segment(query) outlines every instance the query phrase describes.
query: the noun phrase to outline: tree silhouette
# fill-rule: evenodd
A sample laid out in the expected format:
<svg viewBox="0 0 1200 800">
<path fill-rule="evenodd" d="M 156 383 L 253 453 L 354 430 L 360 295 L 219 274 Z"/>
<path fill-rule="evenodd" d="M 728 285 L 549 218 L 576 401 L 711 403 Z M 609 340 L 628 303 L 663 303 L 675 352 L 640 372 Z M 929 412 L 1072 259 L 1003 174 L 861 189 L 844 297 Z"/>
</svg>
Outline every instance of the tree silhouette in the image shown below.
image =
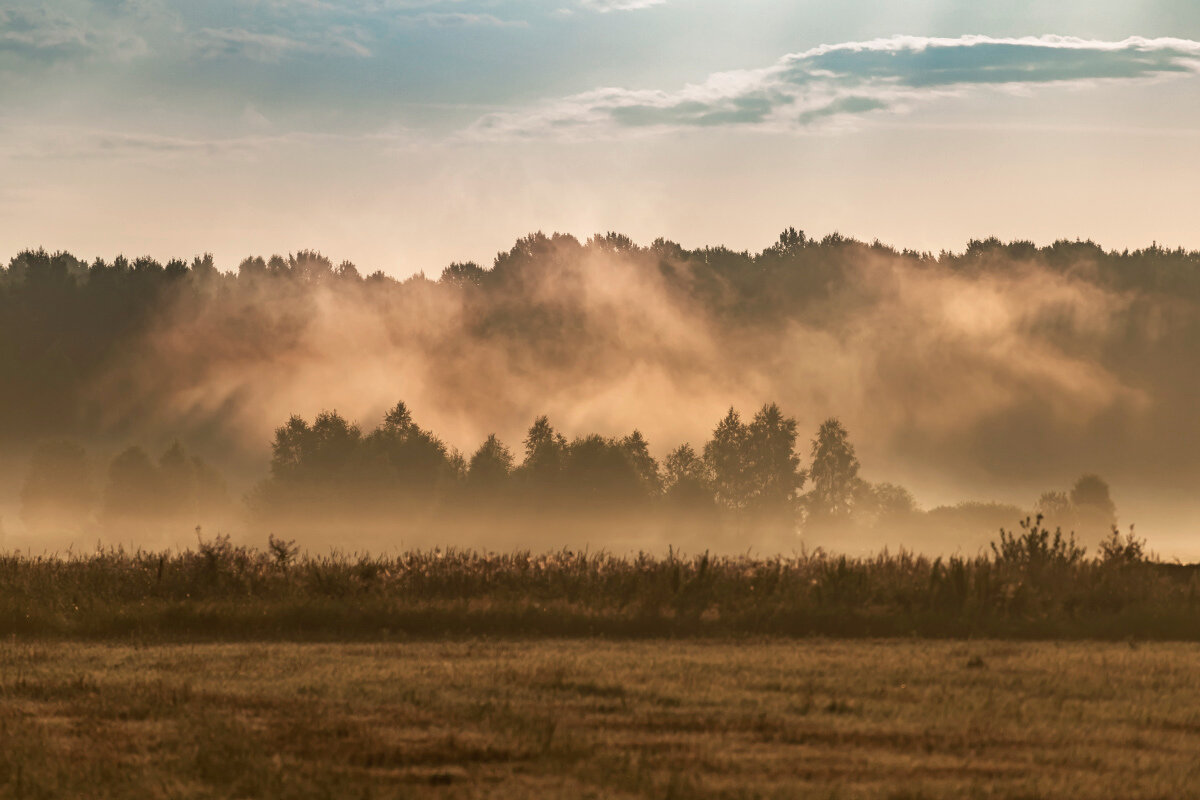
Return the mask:
<svg viewBox="0 0 1200 800">
<path fill-rule="evenodd" d="M 501 490 L 508 484 L 514 465 L 514 459 L 510 451 L 494 434 L 490 435 L 472 456 L 469 462 L 467 477 L 468 486 L 475 492 L 493 494 Z"/>
<path fill-rule="evenodd" d="M 225 513 L 229 502 L 225 482 L 219 473 L 200 458 L 189 454 L 177 440 L 164 453 L 156 464 L 141 447 L 133 446 L 120 453 L 110 464 L 103 499 L 102 520 L 110 530 L 121 531 L 126 529 L 141 530 L 149 527 L 186 526 L 189 530 L 202 519 Z"/>
<path fill-rule="evenodd" d="M 167 514 L 186 517 L 197 520 L 206 515 L 222 511 L 228 503 L 228 495 L 224 480 L 216 470 L 199 457 L 190 455 L 179 441 L 175 441 L 160 458 L 158 464 L 158 484 L 162 493 L 161 505 Z"/>
<path fill-rule="evenodd" d="M 728 510 L 738 511 L 748 507 L 751 497 L 746 454 L 749 432 L 735 408 L 731 407 L 726 415 L 717 425 L 704 449 L 704 460 L 712 477 L 712 484 L 716 500 Z"/>
<path fill-rule="evenodd" d="M 385 480 L 403 492 L 420 494 L 430 499 L 430 494 L 445 491 L 457 478 L 458 470 L 447 447 L 438 437 L 416 425 L 408 408 L 402 401 L 385 414 L 384 422 L 366 438 L 365 446 L 375 464 L 385 463 L 390 470 Z M 378 466 L 372 469 L 378 473 Z"/>
<path fill-rule="evenodd" d="M 791 517 L 797 492 L 802 488 L 806 475 L 799 467 L 800 459 L 795 450 L 797 431 L 796 420 L 783 415 L 777 404 L 772 403 L 764 406 L 755 416 L 746 431 L 745 446 L 746 450 L 745 471 L 747 482 L 752 488 L 752 504 L 760 513 L 779 518 Z"/>
<path fill-rule="evenodd" d="M 524 440 L 525 457 L 519 469 L 519 474 L 529 486 L 539 490 L 551 489 L 558 485 L 562 474 L 564 458 L 567 445 L 565 438 L 554 430 L 546 416 L 539 416 L 530 427 Z"/>
<path fill-rule="evenodd" d="M 1106 531 L 1117 524 L 1116 506 L 1111 497 L 1109 484 L 1097 475 L 1088 473 L 1080 477 L 1070 491 L 1070 501 L 1081 518 L 1081 523 L 1090 526 L 1101 526 Z"/>
<path fill-rule="evenodd" d="M 35 531 L 54 530 L 78 530 L 91 516 L 97 497 L 89 459 L 83 447 L 75 441 L 55 440 L 40 444 L 33 454 L 21 492 L 21 517 L 28 528 Z"/>
<path fill-rule="evenodd" d="M 292 416 L 285 425 L 277 429 L 272 447 L 271 473 L 276 478 L 295 484 L 305 483 L 336 482 L 347 474 L 360 458 L 360 450 L 363 438 L 360 430 L 334 411 L 319 413 L 311 426 L 301 417 Z"/>
<path fill-rule="evenodd" d="M 763 406 L 748 425 L 742 422 L 736 410 L 731 408 L 714 430 L 712 438 L 705 446 L 704 459 L 717 502 L 732 513 L 757 515 L 762 521 L 772 520 L 774 524 L 790 525 L 793 519 L 797 491 L 802 487 L 806 474 L 799 468 L 799 456 L 795 453 L 796 421 L 783 415 L 778 406 L 772 403 Z"/>
<path fill-rule="evenodd" d="M 911 492 L 901 486 L 887 482 L 876 484 L 865 484 L 867 499 L 872 513 L 881 521 L 894 520 L 910 515 L 917 511 L 917 503 Z"/>
<path fill-rule="evenodd" d="M 861 480 L 858 475 L 860 465 L 845 428 L 839 420 L 832 418 L 822 424 L 811 446 L 812 463 L 809 471 L 812 487 L 806 497 L 806 509 L 812 521 L 848 519 L 854 509 L 855 499 L 860 490 Z"/>
<path fill-rule="evenodd" d="M 683 444 L 668 454 L 663 463 L 663 478 L 666 499 L 674 506 L 682 508 L 702 508 L 713 505 L 714 501 L 711 476 L 705 461 L 697 454 L 690 444 Z"/>
<path fill-rule="evenodd" d="M 131 446 L 116 456 L 109 466 L 103 500 L 102 518 L 109 527 L 138 526 L 144 521 L 161 518 L 167 509 L 163 496 L 160 474 L 147 454 L 141 447 Z"/>
<path fill-rule="evenodd" d="M 635 429 L 631 434 L 623 438 L 620 442 L 620 447 L 640 485 L 642 493 L 649 497 L 657 496 L 662 491 L 662 481 L 657 461 L 651 456 L 648 442 L 639 430 Z"/>
<path fill-rule="evenodd" d="M 1049 491 L 1043 493 L 1035 503 L 1034 510 L 1036 514 L 1042 516 L 1047 527 L 1055 528 L 1060 527 L 1067 530 L 1074 530 L 1078 524 L 1076 509 L 1069 496 L 1066 492 L 1058 491 Z"/>
<path fill-rule="evenodd" d="M 492 511 L 502 509 L 508 511 L 515 499 L 513 488 L 514 458 L 511 452 L 494 434 L 490 434 L 474 453 L 465 467 L 464 487 L 466 500 L 471 504 L 471 509 L 477 511 Z"/>
</svg>

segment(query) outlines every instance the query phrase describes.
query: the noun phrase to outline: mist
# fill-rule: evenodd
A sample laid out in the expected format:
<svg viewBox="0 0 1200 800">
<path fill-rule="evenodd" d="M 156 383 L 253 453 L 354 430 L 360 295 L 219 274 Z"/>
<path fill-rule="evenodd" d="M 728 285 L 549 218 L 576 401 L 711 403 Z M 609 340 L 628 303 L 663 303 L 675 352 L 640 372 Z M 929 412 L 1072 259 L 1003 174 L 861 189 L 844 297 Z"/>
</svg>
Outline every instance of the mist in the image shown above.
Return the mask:
<svg viewBox="0 0 1200 800">
<path fill-rule="evenodd" d="M 1200 254 L 1153 249 L 1109 254 L 1088 243 L 971 242 L 963 254 L 901 252 L 832 235 L 818 241 L 790 229 L 761 253 L 684 249 L 663 239 L 642 247 L 615 233 L 580 242 L 570 236 L 533 234 L 498 255 L 491 268 L 456 263 L 435 280 L 419 275 L 400 281 L 305 251 L 288 257 L 250 258 L 228 273 L 201 259 L 150 292 L 139 321 L 126 327 L 58 398 L 60 416 L 6 429 L 13 487 L 38 440 L 66 436 L 85 445 L 103 485 L 102 465 L 133 443 L 155 456 L 177 440 L 223 475 L 229 500 L 215 515 L 190 514 L 170 524 L 174 543 L 200 523 L 249 537 L 263 535 L 242 502 L 268 471 L 273 433 L 294 414 L 309 420 L 328 410 L 369 432 L 401 400 L 418 424 L 467 458 L 493 432 L 518 455 L 531 422 L 544 414 L 565 438 L 643 434 L 658 462 L 681 443 L 701 451 L 730 406 L 748 416 L 772 402 L 798 423 L 796 450 L 807 469 L 810 440 L 829 417 L 845 425 L 867 481 L 907 486 L 923 510 L 968 501 L 1003 502 L 1002 511 L 1032 511 L 1042 492 L 1068 489 L 1081 474 L 1098 473 L 1112 485 L 1120 524 L 1134 523 L 1163 557 L 1193 558 L 1200 552 L 1189 536 L 1196 510 L 1187 495 L 1200 470 L 1194 449 L 1198 294 L 1192 279 Z M 578 544 L 623 551 L 672 543 L 692 548 L 789 550 L 817 546 L 853 553 L 906 546 L 937 552 L 974 551 L 986 544 L 995 519 L 961 528 L 921 520 L 749 538 L 655 520 L 642 527 L 594 513 L 588 524 L 555 515 L 536 524 L 525 513 L 440 524 L 429 518 L 410 519 L 399 536 L 393 516 L 365 521 L 342 509 L 302 532 L 308 546 L 385 549 L 406 543 L 507 547 Z M 116 267 L 71 261 L 63 270 L 79 287 L 96 282 Z M 30 281 L 31 254 L 22 254 L 5 271 L 10 297 Z M 18 511 L 4 514 L 11 545 L 35 547 L 48 540 L 21 531 Z M 150 534 L 99 526 L 88 536 L 138 542 Z M 15 373 L 27 366 L 21 353 L 7 367 Z M 29 379 L 29 394 L 55 390 Z"/>
</svg>

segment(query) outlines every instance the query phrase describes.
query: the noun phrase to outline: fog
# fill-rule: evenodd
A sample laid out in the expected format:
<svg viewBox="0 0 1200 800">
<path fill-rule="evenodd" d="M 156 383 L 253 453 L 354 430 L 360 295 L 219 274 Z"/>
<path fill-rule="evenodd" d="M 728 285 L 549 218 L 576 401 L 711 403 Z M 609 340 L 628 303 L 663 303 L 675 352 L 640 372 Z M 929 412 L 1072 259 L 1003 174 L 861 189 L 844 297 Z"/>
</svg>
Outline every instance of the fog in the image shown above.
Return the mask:
<svg viewBox="0 0 1200 800">
<path fill-rule="evenodd" d="M 1121 525 L 1133 522 L 1162 557 L 1200 557 L 1192 529 L 1199 510 L 1189 492 L 1200 471 L 1194 403 L 1197 375 L 1196 297 L 1171 289 L 1176 275 L 1196 271 L 1197 255 L 1159 250 L 1116 255 L 1080 242 L 1039 249 L 1023 243 L 975 242 L 961 255 L 904 253 L 830 236 L 821 242 L 787 235 L 760 255 L 717 249 L 687 251 L 667 241 L 640 247 L 621 237 L 529 236 L 499 256 L 491 269 L 455 266 L 439 279 L 369 277 L 308 252 L 270 262 L 250 260 L 229 274 L 193 272 L 156 292 L 143 324 L 122 336 L 74 391 L 75 422 L 61 432 L 86 445 L 100 485 L 104 466 L 130 443 L 156 455 L 177 439 L 223 474 L 230 502 L 207 524 L 252 539 L 264 531 L 248 519 L 242 499 L 268 472 L 273 432 L 294 414 L 309 420 L 329 410 L 369 431 L 402 399 L 419 425 L 468 458 L 491 432 L 512 449 L 518 463 L 529 424 L 543 414 L 567 440 L 594 433 L 618 438 L 638 429 L 659 461 L 683 442 L 700 452 L 731 405 L 748 418 L 771 401 L 796 420 L 801 468 L 809 467 L 809 443 L 823 421 L 834 416 L 845 425 L 867 481 L 905 485 L 924 509 L 966 501 L 998 501 L 1031 511 L 1042 492 L 1067 489 L 1083 473 L 1098 473 L 1111 485 Z M 625 550 L 676 543 L 696 548 L 783 550 L 820 546 L 856 553 L 908 545 L 939 552 L 976 552 L 990 537 L 977 527 L 957 533 L 922 522 L 863 526 L 825 536 L 803 530 L 754 539 L 662 522 L 546 519 L 536 533 L 527 509 L 504 520 L 437 517 L 358 519 L 342 508 L 302 532 L 308 545 L 380 549 L 416 544 L 551 548 L 560 529 L 563 544 Z M 92 526 L 86 536 L 116 541 L 184 543 L 199 520 L 186 519 L 164 538 Z M 11 445 L 5 500 L 19 504 L 20 476 L 37 436 Z M 25 531 L 15 507 L 4 513 L 9 545 L 36 547 L 52 541 Z"/>
</svg>

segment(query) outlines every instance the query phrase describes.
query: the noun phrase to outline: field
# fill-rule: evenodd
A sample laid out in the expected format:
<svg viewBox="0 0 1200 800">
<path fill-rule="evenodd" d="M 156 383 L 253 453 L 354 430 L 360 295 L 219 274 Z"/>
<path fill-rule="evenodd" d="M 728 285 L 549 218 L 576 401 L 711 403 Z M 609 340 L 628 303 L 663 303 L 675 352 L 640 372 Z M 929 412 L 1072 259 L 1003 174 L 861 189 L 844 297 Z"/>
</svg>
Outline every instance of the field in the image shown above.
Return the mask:
<svg viewBox="0 0 1200 800">
<path fill-rule="evenodd" d="M 378 641 L 390 635 L 433 639 L 474 636 L 655 638 L 688 636 L 881 637 L 1078 640 L 1200 641 L 1200 571 L 1197 566 L 1147 561 L 1139 547 L 1114 546 L 1093 559 L 1037 528 L 1003 542 L 993 554 L 935 560 L 905 552 L 852 559 L 819 551 L 775 558 L 631 554 L 626 556 L 565 550 L 554 552 L 411 551 L 394 556 L 298 554 L 289 544 L 272 539 L 268 551 L 232 545 L 227 538 L 201 543 L 199 550 L 157 552 L 112 550 L 62 556 L 0 555 L 0 635 L 28 640 L 133 643 L 264 641 Z"/>
<path fill-rule="evenodd" d="M 802 639 L 616 641 L 600 639 L 530 640 L 467 639 L 364 644 L 236 643 L 130 645 L 6 641 L 0 648 L 0 788 L 7 797 L 354 797 L 798 797 L 1193 797 L 1200 786 L 1200 647 L 1196 644 Z"/>
</svg>

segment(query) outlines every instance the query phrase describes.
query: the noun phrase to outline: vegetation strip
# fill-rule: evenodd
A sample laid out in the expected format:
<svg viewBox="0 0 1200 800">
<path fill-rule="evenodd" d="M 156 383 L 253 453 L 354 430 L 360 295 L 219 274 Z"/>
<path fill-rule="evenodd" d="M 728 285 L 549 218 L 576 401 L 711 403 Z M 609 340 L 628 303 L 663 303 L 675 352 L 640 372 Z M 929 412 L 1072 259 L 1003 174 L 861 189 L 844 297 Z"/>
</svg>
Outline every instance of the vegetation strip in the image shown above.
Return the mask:
<svg viewBox="0 0 1200 800">
<path fill-rule="evenodd" d="M 173 553 L 113 550 L 64 558 L 11 555 L 0 558 L 0 634 L 32 638 L 185 639 L 381 639 L 393 636 L 596 636 L 641 637 L 783 635 L 1069 638 L 1200 640 L 1200 569 L 1148 561 L 1141 540 L 1113 533 L 1095 558 L 1088 559 L 1072 539 L 1027 520 L 1018 532 L 1003 532 L 990 553 L 968 558 L 932 559 L 904 552 L 857 559 L 817 552 L 769 559 L 642 554 L 628 557 L 565 550 L 548 554 L 441 551 L 412 552 L 393 557 L 300 555 L 294 544 L 271 537 L 267 551 L 233 545 L 226 536 L 200 543 L 199 549 Z"/>
</svg>

